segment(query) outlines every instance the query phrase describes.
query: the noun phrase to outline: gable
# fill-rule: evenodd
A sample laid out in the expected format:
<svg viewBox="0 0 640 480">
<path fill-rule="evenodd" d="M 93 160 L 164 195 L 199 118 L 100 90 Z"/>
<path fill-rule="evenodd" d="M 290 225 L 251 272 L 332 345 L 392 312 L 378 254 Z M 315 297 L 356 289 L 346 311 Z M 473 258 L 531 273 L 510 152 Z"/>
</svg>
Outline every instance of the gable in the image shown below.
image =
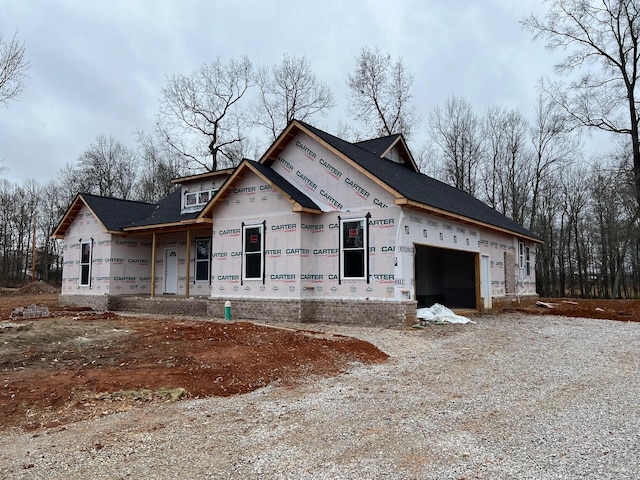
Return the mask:
<svg viewBox="0 0 640 480">
<path fill-rule="evenodd" d="M 344 211 L 352 209 L 357 209 L 374 205 L 381 207 L 394 203 L 395 197 L 373 181 L 366 174 L 359 170 L 305 132 L 298 132 L 278 154 L 270 167 L 316 202 L 323 211 Z"/>
<path fill-rule="evenodd" d="M 372 153 L 380 158 L 384 158 L 403 165 L 407 168 L 415 172 L 420 172 L 414 160 L 402 135 L 398 134 L 354 143 L 354 145 L 359 147 Z"/>
<path fill-rule="evenodd" d="M 279 208 L 284 208 L 290 211 L 306 211 L 312 213 L 320 213 L 321 211 L 316 203 L 306 195 L 294 187 L 285 179 L 268 167 L 249 160 L 243 160 L 228 180 L 199 215 L 199 219 L 212 216 L 214 211 L 217 217 L 221 212 L 217 208 L 221 205 L 239 204 L 243 203 L 243 198 L 248 198 L 252 204 L 258 198 L 262 202 L 273 202 L 274 195 L 278 201 L 285 201 Z"/>
<path fill-rule="evenodd" d="M 51 238 L 63 239 L 66 231 L 72 224 L 83 208 L 88 209 L 99 224 L 104 232 L 116 233 L 122 231 L 123 227 L 139 219 L 144 218 L 151 214 L 156 207 L 156 205 L 143 202 L 129 201 L 83 193 L 77 195 L 54 231 Z"/>
</svg>

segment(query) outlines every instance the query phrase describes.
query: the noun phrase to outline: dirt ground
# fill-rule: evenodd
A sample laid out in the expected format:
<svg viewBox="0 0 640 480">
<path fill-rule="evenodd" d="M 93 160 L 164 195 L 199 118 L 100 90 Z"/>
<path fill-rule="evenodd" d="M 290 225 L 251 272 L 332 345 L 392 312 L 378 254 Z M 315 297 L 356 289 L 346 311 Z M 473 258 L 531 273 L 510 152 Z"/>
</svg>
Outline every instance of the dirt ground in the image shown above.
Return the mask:
<svg viewBox="0 0 640 480">
<path fill-rule="evenodd" d="M 574 317 L 640 322 L 640 300 L 617 300 L 595 299 L 560 299 L 544 298 L 539 301 L 548 306 L 532 306 L 524 308 L 515 308 L 515 310 L 527 313 L 555 315 Z"/>
<path fill-rule="evenodd" d="M 227 323 L 178 319 L 162 319 L 121 316 L 110 312 L 98 314 L 88 311 L 64 311 L 57 307 L 57 295 L 8 295 L 0 295 L 0 430 L 17 427 L 28 430 L 58 426 L 83 419 L 130 409 L 138 405 L 215 395 L 224 396 L 248 392 L 272 383 L 288 386 L 303 377 L 336 375 L 354 362 L 371 363 L 384 362 L 388 356 L 369 343 L 352 338 L 241 322 Z M 15 307 L 25 307 L 32 304 L 48 307 L 53 316 L 46 318 L 17 320 L 9 317 Z"/>
<path fill-rule="evenodd" d="M 15 428 L 30 430 L 53 427 L 84 419 L 130 409 L 153 402 L 165 402 L 216 395 L 225 396 L 248 392 L 272 383 L 290 387 L 304 377 L 336 375 L 354 362 L 371 363 L 383 362 L 389 357 L 369 343 L 354 338 L 241 322 L 217 322 L 177 319 L 123 316 L 108 312 L 98 314 L 87 310 L 67 311 L 57 306 L 57 294 L 36 286 L 19 291 L 0 290 L 0 430 Z M 553 308 L 532 307 L 515 309 L 524 312 L 640 322 L 640 300 L 574 300 L 542 299 Z M 23 319 L 10 318 L 14 308 L 31 306 L 48 307 L 51 316 L 45 318 Z"/>
</svg>

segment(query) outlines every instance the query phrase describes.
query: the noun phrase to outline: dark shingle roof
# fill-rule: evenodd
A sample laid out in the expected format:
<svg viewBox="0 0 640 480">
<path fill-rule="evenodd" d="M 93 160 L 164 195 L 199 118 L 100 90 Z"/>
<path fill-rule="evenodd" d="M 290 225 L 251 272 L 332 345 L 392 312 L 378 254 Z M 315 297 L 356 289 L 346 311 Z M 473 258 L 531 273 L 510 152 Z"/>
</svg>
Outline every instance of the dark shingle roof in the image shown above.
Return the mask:
<svg viewBox="0 0 640 480">
<path fill-rule="evenodd" d="M 299 122 L 323 140 L 347 156 L 407 199 L 435 208 L 456 214 L 519 234 L 534 238 L 539 238 L 539 236 L 467 193 L 423 174 L 409 170 L 402 165 L 386 159 L 381 158 L 356 144 L 352 144 L 331 135 L 303 122 Z"/>
<path fill-rule="evenodd" d="M 400 134 L 391 135 L 379 138 L 371 139 L 358 142 L 354 142 L 354 145 L 364 149 L 380 157 L 384 152 L 388 150 L 391 145 L 396 142 Z"/>
<path fill-rule="evenodd" d="M 302 192 L 295 187 L 273 169 L 255 161 L 247 160 L 248 163 L 271 181 L 275 185 L 292 198 L 292 199 L 303 207 L 317 210 L 321 209 L 315 202 Z"/>
<path fill-rule="evenodd" d="M 142 226 L 149 226 L 159 224 L 164 224 L 177 222 L 196 218 L 201 211 L 197 211 L 181 214 L 181 189 L 177 188 L 166 197 L 161 200 L 150 214 L 144 217 L 130 223 L 125 227 Z"/>
<path fill-rule="evenodd" d="M 109 230 L 120 230 L 125 226 L 135 221 L 150 215 L 157 206 L 149 203 L 117 199 L 110 197 L 97 196 L 92 194 L 82 193 L 80 195 L 84 200 L 90 209 L 94 212 L 105 227 Z"/>
</svg>

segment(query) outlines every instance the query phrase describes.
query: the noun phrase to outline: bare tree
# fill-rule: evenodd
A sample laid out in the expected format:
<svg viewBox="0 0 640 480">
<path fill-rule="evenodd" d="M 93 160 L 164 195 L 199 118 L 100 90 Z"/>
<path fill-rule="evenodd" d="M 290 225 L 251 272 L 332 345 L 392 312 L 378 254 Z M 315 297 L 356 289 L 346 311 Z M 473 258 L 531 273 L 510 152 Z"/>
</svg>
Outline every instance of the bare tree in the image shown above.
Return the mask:
<svg viewBox="0 0 640 480">
<path fill-rule="evenodd" d="M 60 176 L 63 183 L 62 191 L 72 198 L 77 192 L 82 192 L 105 196 L 111 196 L 123 199 L 130 199 L 133 195 L 135 185 L 137 178 L 136 160 L 133 152 L 110 136 L 98 135 L 95 140 L 79 158 L 76 165 L 68 165 L 61 171 Z"/>
<path fill-rule="evenodd" d="M 153 203 L 158 201 L 169 194 L 175 187 L 171 180 L 181 176 L 184 172 L 178 155 L 152 136 L 139 131 L 138 136 L 139 150 L 138 154 L 140 162 L 141 170 L 137 184 L 135 198 L 139 200 Z"/>
<path fill-rule="evenodd" d="M 528 227 L 533 228 L 542 188 L 547 177 L 556 174 L 563 167 L 571 164 L 580 153 L 580 142 L 578 137 L 570 127 L 566 114 L 553 99 L 548 96 L 544 90 L 542 83 L 535 107 L 535 122 L 531 127 L 530 133 L 533 150 L 533 168 L 530 217 Z"/>
<path fill-rule="evenodd" d="M 633 154 L 633 165 L 635 177 L 636 199 L 640 206 L 640 156 L 639 117 L 636 96 L 636 89 L 640 64 L 640 2 L 636 0 L 602 0 L 597 2 L 584 0 L 552 0 L 544 18 L 531 15 L 523 19 L 522 24 L 537 37 L 546 39 L 547 48 L 567 50 L 568 54 L 556 68 L 559 73 L 582 71 L 583 75 L 564 86 L 550 89 L 556 100 L 574 120 L 583 125 L 630 136 Z"/>
<path fill-rule="evenodd" d="M 163 90 L 157 124 L 160 135 L 174 151 L 178 153 L 190 164 L 201 170 L 214 171 L 223 166 L 233 166 L 240 162 L 242 157 L 238 155 L 238 145 L 242 143 L 244 127 L 249 124 L 239 107 L 242 99 L 253 84 L 253 66 L 246 56 L 237 61 L 232 60 L 225 64 L 218 58 L 214 62 L 205 64 L 189 76 L 181 75 L 170 76 Z"/>
<path fill-rule="evenodd" d="M 414 76 L 408 72 L 401 58 L 392 63 L 391 54 L 382 53 L 378 47 L 373 49 L 363 46 L 356 60 L 356 67 L 353 73 L 348 75 L 349 99 L 349 108 L 354 119 L 363 123 L 368 129 L 369 134 L 378 136 L 402 133 L 408 140 L 411 136 L 414 128 L 420 120 L 415 107 L 411 102 L 412 97 L 411 90 L 414 80 Z"/>
<path fill-rule="evenodd" d="M 429 125 L 430 139 L 442 160 L 440 169 L 441 173 L 438 177 L 458 188 L 474 195 L 476 191 L 483 146 L 483 141 L 480 121 L 474 112 L 470 103 L 466 99 L 452 96 L 447 99 L 443 108 L 437 106 L 429 117 Z"/>
<path fill-rule="evenodd" d="M 21 93 L 23 89 L 23 81 L 26 77 L 26 73 L 30 66 L 25 57 L 25 48 L 24 43 L 20 43 L 17 39 L 15 34 L 10 42 L 4 42 L 0 33 L 0 105 L 6 104 L 11 100 L 16 99 Z"/>
<path fill-rule="evenodd" d="M 532 176 L 530 152 L 527 148 L 528 123 L 518 111 L 508 111 L 498 108 L 488 109 L 485 121 L 486 141 L 486 151 L 490 153 L 484 163 L 483 178 L 483 185 L 490 205 L 519 223 L 523 224 L 529 205 Z"/>
<path fill-rule="evenodd" d="M 256 75 L 256 79 L 259 90 L 259 96 L 254 106 L 255 119 L 256 124 L 267 129 L 273 141 L 292 119 L 306 121 L 316 114 L 323 114 L 335 105 L 330 88 L 324 83 L 320 82 L 312 71 L 309 61 L 304 57 L 291 57 L 285 53 L 280 64 L 259 69 Z"/>
</svg>

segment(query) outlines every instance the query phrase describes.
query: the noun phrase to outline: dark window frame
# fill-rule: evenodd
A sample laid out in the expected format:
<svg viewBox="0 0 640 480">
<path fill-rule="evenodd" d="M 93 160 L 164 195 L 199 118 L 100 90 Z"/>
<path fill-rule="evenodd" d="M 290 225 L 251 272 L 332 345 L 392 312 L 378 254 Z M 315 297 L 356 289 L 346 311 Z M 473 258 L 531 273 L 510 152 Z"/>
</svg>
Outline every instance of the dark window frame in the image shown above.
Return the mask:
<svg viewBox="0 0 640 480">
<path fill-rule="evenodd" d="M 80 263 L 79 286 L 87 287 L 91 287 L 92 264 L 93 242 L 92 240 L 84 241 L 80 240 Z M 88 249 L 85 253 L 85 246 L 88 246 Z"/>
<path fill-rule="evenodd" d="M 369 283 L 369 223 L 370 213 L 363 217 L 345 218 L 339 217 L 339 280 L 347 279 L 350 280 L 365 280 Z M 349 245 L 350 241 L 354 245 Z"/>
<path fill-rule="evenodd" d="M 211 277 L 211 238 L 207 237 L 195 238 L 194 272 L 194 281 L 210 281 Z M 202 256 L 197 244 L 204 242 L 207 244 L 206 255 Z M 203 272 L 199 266 L 204 265 L 202 264 L 206 264 L 206 277 L 202 278 L 199 274 Z"/>
<path fill-rule="evenodd" d="M 261 280 L 264 284 L 265 276 L 265 231 L 266 233 L 265 222 L 258 224 L 242 224 L 242 268 L 241 275 L 242 281 L 249 280 Z M 252 245 L 256 242 L 255 250 L 248 250 L 247 247 Z M 258 235 L 257 242 L 252 241 L 253 235 Z"/>
</svg>

